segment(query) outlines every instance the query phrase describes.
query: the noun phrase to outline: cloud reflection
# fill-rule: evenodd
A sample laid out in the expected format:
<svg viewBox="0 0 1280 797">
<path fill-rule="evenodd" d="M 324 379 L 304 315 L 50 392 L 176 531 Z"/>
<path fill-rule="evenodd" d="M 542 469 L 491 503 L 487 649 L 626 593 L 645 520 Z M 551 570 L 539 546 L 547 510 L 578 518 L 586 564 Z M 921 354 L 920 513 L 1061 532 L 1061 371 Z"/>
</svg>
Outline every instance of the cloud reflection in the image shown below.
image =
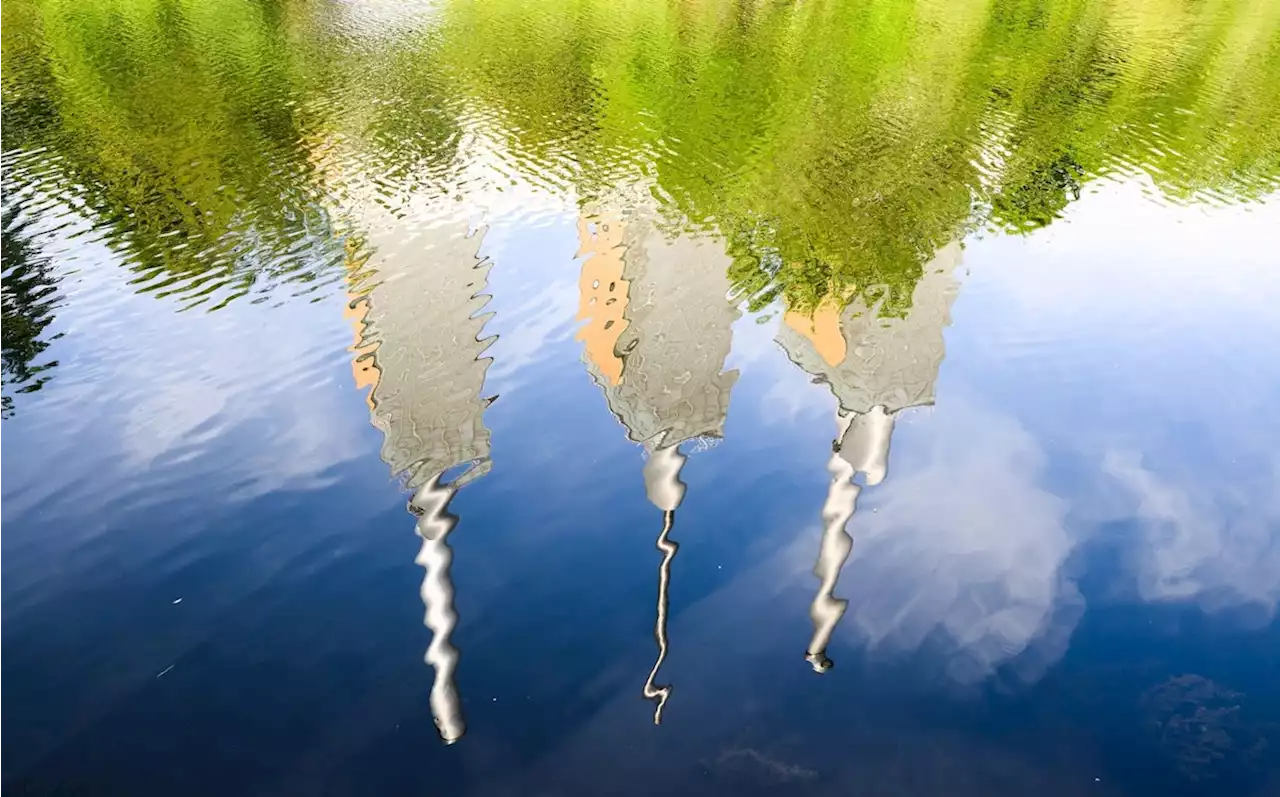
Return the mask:
<svg viewBox="0 0 1280 797">
<path fill-rule="evenodd" d="M 1081 604 L 1075 584 L 1063 572 L 1063 564 L 1078 542 L 1064 525 L 1068 503 L 1039 486 L 1045 458 L 1034 438 L 1014 420 L 958 399 L 948 401 L 947 423 L 931 424 L 920 465 L 903 469 L 876 491 L 872 511 L 861 513 L 856 524 L 857 545 L 844 577 L 851 607 L 850 626 L 854 635 L 871 649 L 892 653 L 915 651 L 927 645 L 944 656 L 946 673 L 960 682 L 976 682 L 997 666 L 1037 647 L 1025 675 L 1032 679 L 1061 655 L 1079 612 L 1061 610 Z"/>
<path fill-rule="evenodd" d="M 850 634 L 868 648 L 888 654 L 940 650 L 948 676 L 963 683 L 977 682 L 1003 663 L 1017 658 L 1030 678 L 1060 656 L 1079 611 L 1059 611 L 1081 604 L 1074 584 L 1062 575 L 1062 565 L 1077 543 L 1064 526 L 1067 504 L 1038 486 L 1044 458 L 1034 439 L 1015 421 L 961 401 L 948 406 L 947 424 L 932 424 L 922 462 L 887 479 L 889 447 L 897 419 L 910 408 L 932 404 L 945 348 L 943 334 L 958 287 L 953 275 L 962 255 L 958 243 L 940 249 L 913 292 L 911 307 L 898 317 L 885 316 L 857 301 L 845 308 L 821 307 L 807 317 L 788 313 L 777 339 L 792 361 L 838 398 L 837 434 L 828 468 L 832 478 L 822 513 L 823 527 L 814 573 L 820 584 L 809 610 L 814 630 L 805 658 L 821 673 L 833 666 L 826 651 L 846 613 Z M 865 497 L 872 505 L 853 517 L 860 495 L 871 486 Z M 862 485 L 853 482 L 858 472 L 866 475 Z M 845 597 L 835 597 L 837 579 Z"/>
<path fill-rule="evenodd" d="M 1232 608 L 1253 608 L 1270 620 L 1280 599 L 1280 468 L 1272 467 L 1268 485 L 1265 478 L 1260 490 L 1217 488 L 1211 475 L 1186 485 L 1149 467 L 1138 452 L 1114 450 L 1107 451 L 1102 464 L 1103 473 L 1116 481 L 1130 503 L 1131 515 L 1140 528 L 1138 549 L 1133 553 L 1135 576 L 1140 597 L 1148 601 L 1193 601 L 1210 611 Z"/>
</svg>

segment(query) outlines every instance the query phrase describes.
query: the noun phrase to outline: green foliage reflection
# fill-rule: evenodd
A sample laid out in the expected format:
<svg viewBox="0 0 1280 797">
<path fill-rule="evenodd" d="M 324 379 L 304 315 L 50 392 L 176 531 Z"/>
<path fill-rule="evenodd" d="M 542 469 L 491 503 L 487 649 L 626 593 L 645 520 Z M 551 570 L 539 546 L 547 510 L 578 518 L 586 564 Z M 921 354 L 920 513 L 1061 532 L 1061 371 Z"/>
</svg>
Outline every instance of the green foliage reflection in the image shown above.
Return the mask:
<svg viewBox="0 0 1280 797">
<path fill-rule="evenodd" d="M 326 219 L 350 182 L 363 182 L 389 207 L 423 191 L 446 202 L 469 189 L 454 184 L 461 167 L 484 156 L 499 172 L 589 201 L 627 185 L 649 185 L 672 225 L 715 230 L 734 257 L 732 280 L 756 308 L 783 296 L 790 307 L 813 307 L 828 297 L 881 296 L 885 312 L 903 312 L 925 261 L 943 244 L 976 227 L 1021 234 L 1050 225 L 1097 180 L 1145 175 L 1168 201 L 1254 201 L 1276 191 L 1280 181 L 1280 3 L 1275 0 L 1142 0 L 1124 4 L 1101 0 L 574 0 L 496 0 L 396 8 L 389 23 L 381 4 L 205 0 L 14 0 L 4 6 L 4 150 L 22 155 L 26 178 L 90 215 L 106 241 L 124 253 L 143 287 L 195 296 L 245 293 L 261 278 L 313 279 L 342 258 L 321 245 L 333 235 Z"/>
<path fill-rule="evenodd" d="M 447 6 L 444 55 L 468 94 L 496 114 L 519 163 L 594 195 L 637 170 L 653 175 L 669 212 L 679 224 L 715 227 L 730 242 L 736 283 L 757 307 L 783 294 L 791 306 L 813 307 L 827 295 L 885 294 L 887 312 L 902 311 L 923 264 L 941 244 L 979 225 L 1021 234 L 1048 225 L 1095 179 L 1144 172 L 1169 200 L 1255 200 L 1275 190 L 1280 172 L 1280 52 L 1275 1 L 1185 4 L 1156 0 L 1120 5 L 1095 0 L 915 2 L 671 2 L 578 3 L 562 14 L 535 0 L 496 0 L 486 4 L 457 3 Z"/>
</svg>

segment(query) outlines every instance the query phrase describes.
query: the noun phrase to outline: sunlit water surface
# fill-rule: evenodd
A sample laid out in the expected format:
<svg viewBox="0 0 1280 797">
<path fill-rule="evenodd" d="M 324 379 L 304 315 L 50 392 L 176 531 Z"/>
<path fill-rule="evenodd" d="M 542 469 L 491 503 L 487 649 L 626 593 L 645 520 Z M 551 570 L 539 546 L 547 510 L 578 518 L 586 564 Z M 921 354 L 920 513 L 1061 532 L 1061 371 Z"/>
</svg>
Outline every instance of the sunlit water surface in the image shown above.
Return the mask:
<svg viewBox="0 0 1280 797">
<path fill-rule="evenodd" d="M 1280 783 L 1280 1 L 951 0 L 338 2 L 286 0 L 13 0 L 3 6 L 3 784 L 6 794 L 229 795 L 1277 795 Z"/>
</svg>

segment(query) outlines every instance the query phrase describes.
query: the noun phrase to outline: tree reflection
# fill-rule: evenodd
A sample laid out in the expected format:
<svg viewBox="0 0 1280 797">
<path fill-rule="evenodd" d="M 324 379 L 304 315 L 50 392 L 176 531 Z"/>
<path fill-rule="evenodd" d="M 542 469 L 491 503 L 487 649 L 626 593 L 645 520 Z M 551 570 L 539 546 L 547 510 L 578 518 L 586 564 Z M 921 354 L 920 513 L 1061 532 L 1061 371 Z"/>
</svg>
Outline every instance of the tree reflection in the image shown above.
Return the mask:
<svg viewBox="0 0 1280 797">
<path fill-rule="evenodd" d="M 137 272 L 140 289 L 228 299 L 282 279 L 308 282 L 342 270 L 330 249 L 324 195 L 336 187 L 314 173 L 317 142 L 347 141 L 345 169 L 375 183 L 390 207 L 427 187 L 443 203 L 517 178 L 574 198 L 592 198 L 647 174 L 662 213 L 676 229 L 711 228 L 727 240 L 735 289 L 757 309 L 782 296 L 790 309 L 814 309 L 829 295 L 843 304 L 858 296 L 893 316 L 905 312 L 924 263 L 940 246 L 977 226 L 1024 233 L 1050 224 L 1097 179 L 1143 173 L 1172 201 L 1248 201 L 1280 186 L 1279 54 L 1273 45 L 1280 23 L 1275 4 L 1242 0 L 1206 6 L 1147 0 L 1120 10 L 1098 0 L 886 3 L 587 2 L 555 11 L 530 0 L 450 2 L 384 19 L 380 12 L 287 2 L 240 4 L 145 0 L 16 0 L 5 7 L 4 148 L 34 161 L 26 180 L 86 211 Z M 480 162 L 488 177 L 458 184 L 459 168 Z"/>
<path fill-rule="evenodd" d="M 10 417 L 15 410 L 14 397 L 10 393 L 27 393 L 39 390 L 51 376 L 49 371 L 57 365 L 55 360 L 42 359 L 50 343 L 44 332 L 54 319 L 54 309 L 57 298 L 57 279 L 49 261 L 34 248 L 30 240 L 21 202 L 12 202 L 3 208 L 0 237 L 3 265 L 3 280 L 0 297 L 3 314 L 3 352 L 2 359 L 5 393 L 2 399 L 4 417 Z"/>
<path fill-rule="evenodd" d="M 451 3 L 444 12 L 442 53 L 470 97 L 494 114 L 515 165 L 591 196 L 637 170 L 654 176 L 664 211 L 678 227 L 712 227 L 728 239 L 736 288 L 757 310 L 782 296 L 790 309 L 813 310 L 829 295 L 844 304 L 859 296 L 891 316 L 904 314 L 922 267 L 939 247 L 976 226 L 1024 233 L 1053 223 L 1093 180 L 1142 172 L 1172 200 L 1251 200 L 1275 190 L 1280 170 L 1273 130 L 1280 128 L 1280 104 L 1264 86 L 1280 74 L 1280 56 L 1271 45 L 1280 14 L 1247 2 L 1194 8 L 1153 0 L 1122 14 L 1091 0 L 1049 5 L 1022 2 L 733 4 L 579 4 L 571 14 L 548 14 L 526 0 L 500 0 L 487 4 Z"/>
<path fill-rule="evenodd" d="M 294 73 L 300 54 L 257 5 L 231 4 L 98 2 L 86 4 L 20 3 L 20 52 L 13 58 L 6 52 L 4 149 L 21 153 L 28 164 L 26 179 L 65 204 L 84 207 L 107 242 L 126 255 L 140 289 L 169 292 L 178 284 L 197 297 L 218 287 L 224 295 L 246 294 L 255 281 L 298 267 L 282 257 L 323 220 L 311 200 L 303 140 L 305 121 L 298 108 L 303 94 Z"/>
</svg>

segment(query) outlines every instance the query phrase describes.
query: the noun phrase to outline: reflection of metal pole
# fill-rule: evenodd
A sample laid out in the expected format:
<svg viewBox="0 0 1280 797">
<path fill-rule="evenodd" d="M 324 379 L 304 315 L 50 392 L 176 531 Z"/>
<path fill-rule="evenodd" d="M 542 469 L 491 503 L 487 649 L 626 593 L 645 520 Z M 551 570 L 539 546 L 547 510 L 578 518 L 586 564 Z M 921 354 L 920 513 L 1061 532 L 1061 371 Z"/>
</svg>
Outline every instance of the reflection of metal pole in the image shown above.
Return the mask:
<svg viewBox="0 0 1280 797">
<path fill-rule="evenodd" d="M 671 564 L 678 550 L 678 543 L 667 538 L 674 522 L 674 511 L 665 511 L 663 529 L 657 540 L 656 547 L 664 554 L 659 569 L 657 608 L 654 635 L 659 652 L 643 689 L 643 694 L 646 699 L 655 701 L 654 725 L 660 724 L 664 707 L 672 691 L 672 685 L 656 686 L 655 680 L 667 654 L 668 648 L 667 626 Z"/>
<path fill-rule="evenodd" d="M 851 553 L 853 540 L 846 527 L 853 515 L 862 487 L 852 481 L 858 472 L 866 473 L 868 486 L 879 484 L 886 475 L 888 453 L 894 418 L 878 405 L 868 413 L 838 412 L 837 419 L 840 433 L 828 463 L 828 471 L 832 476 L 822 513 L 823 529 L 818 558 L 813 572 L 821 582 L 810 608 L 810 616 L 815 630 L 805 656 L 816 672 L 824 673 L 835 665 L 825 652 L 835 629 L 847 609 L 848 601 L 834 597 L 834 591 L 842 569 Z"/>
<path fill-rule="evenodd" d="M 880 484 L 887 474 L 887 463 L 895 416 L 879 404 L 864 413 L 851 413 L 847 419 L 841 419 L 842 435 L 836 447 L 839 456 L 851 465 L 855 474 L 859 472 L 866 474 L 865 484 L 870 487 Z"/>
<path fill-rule="evenodd" d="M 659 569 L 657 606 L 654 634 L 659 653 L 643 688 L 644 698 L 655 701 L 654 724 L 660 724 L 664 707 L 672 691 L 672 685 L 656 686 L 655 680 L 667 654 L 668 646 L 667 628 L 671 564 L 678 550 L 678 543 L 668 538 L 674 523 L 675 512 L 685 495 L 685 486 L 678 476 L 687 458 L 679 452 L 676 445 L 654 450 L 645 465 L 644 474 L 647 495 L 651 502 L 663 511 L 663 526 L 655 546 L 664 554 Z"/>
<path fill-rule="evenodd" d="M 453 554 L 445 539 L 458 523 L 458 517 L 448 511 L 447 507 L 456 490 L 452 485 L 441 485 L 438 473 L 419 489 L 410 504 L 411 511 L 418 516 L 416 531 L 422 539 L 422 546 L 415 560 L 426 571 L 420 590 L 425 609 L 424 623 L 434 635 L 424 658 L 436 671 L 429 699 L 431 710 L 441 738 L 449 745 L 464 736 L 466 728 L 455 678 L 460 655 L 449 639 L 459 619 L 454 605 L 455 592 L 450 573 Z"/>
<path fill-rule="evenodd" d="M 818 559 L 813 572 L 820 579 L 820 585 L 809 612 L 815 630 L 805 656 L 816 672 L 827 672 L 834 663 L 824 654 L 834 631 L 847 608 L 848 601 L 834 598 L 834 591 L 842 568 L 851 552 L 853 541 L 846 529 L 847 522 L 852 516 L 861 487 L 851 482 L 856 471 L 837 453 L 833 453 L 827 466 L 832 478 L 822 512 L 823 528 Z"/>
</svg>

